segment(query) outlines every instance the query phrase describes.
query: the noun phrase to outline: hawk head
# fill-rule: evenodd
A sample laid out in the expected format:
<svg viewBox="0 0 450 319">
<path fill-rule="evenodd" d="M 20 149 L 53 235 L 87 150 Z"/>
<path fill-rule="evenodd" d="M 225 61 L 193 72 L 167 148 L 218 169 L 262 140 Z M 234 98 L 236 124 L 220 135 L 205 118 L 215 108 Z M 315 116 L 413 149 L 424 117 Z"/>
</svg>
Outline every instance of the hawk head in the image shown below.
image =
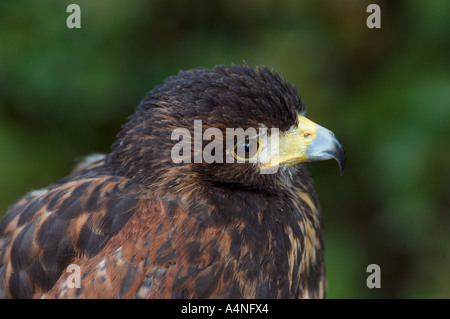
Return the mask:
<svg viewBox="0 0 450 319">
<path fill-rule="evenodd" d="M 145 184 L 159 187 L 182 188 L 200 183 L 216 185 L 274 190 L 289 186 L 298 175 L 308 178 L 302 163 L 312 161 L 334 159 L 338 162 L 342 174 L 347 163 L 344 148 L 332 132 L 306 118 L 306 108 L 296 89 L 279 75 L 263 66 L 255 69 L 247 65 L 220 66 L 210 70 L 201 68 L 182 72 L 167 79 L 164 83 L 148 93 L 128 122 L 123 127 L 107 161 L 121 174 Z"/>
</svg>

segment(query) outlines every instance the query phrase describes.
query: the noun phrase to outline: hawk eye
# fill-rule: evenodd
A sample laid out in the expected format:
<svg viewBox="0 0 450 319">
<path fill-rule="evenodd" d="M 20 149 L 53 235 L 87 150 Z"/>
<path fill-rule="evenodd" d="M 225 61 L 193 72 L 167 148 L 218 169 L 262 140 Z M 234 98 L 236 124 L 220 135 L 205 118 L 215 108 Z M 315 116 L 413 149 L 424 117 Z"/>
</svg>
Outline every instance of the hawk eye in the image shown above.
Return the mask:
<svg viewBox="0 0 450 319">
<path fill-rule="evenodd" d="M 236 159 L 247 162 L 250 160 L 255 158 L 258 154 L 260 150 L 261 146 L 259 140 L 255 139 L 250 140 L 247 137 L 244 143 L 236 144 L 234 150 L 234 154 L 233 154 Z"/>
</svg>

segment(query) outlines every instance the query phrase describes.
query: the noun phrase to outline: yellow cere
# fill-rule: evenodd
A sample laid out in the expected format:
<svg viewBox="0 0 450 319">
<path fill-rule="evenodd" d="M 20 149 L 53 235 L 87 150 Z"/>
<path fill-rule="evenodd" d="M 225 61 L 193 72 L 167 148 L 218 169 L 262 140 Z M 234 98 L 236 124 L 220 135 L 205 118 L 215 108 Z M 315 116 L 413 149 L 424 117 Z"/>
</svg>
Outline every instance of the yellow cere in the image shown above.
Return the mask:
<svg viewBox="0 0 450 319">
<path fill-rule="evenodd" d="M 314 140 L 317 128 L 317 124 L 302 116 L 298 116 L 298 126 L 286 132 L 280 132 L 279 137 L 279 145 L 277 154 L 273 153 L 269 162 L 265 164 L 261 165 L 261 167 L 272 167 L 277 165 L 288 166 L 294 165 L 308 160 L 306 157 L 306 152 L 309 144 Z"/>
</svg>

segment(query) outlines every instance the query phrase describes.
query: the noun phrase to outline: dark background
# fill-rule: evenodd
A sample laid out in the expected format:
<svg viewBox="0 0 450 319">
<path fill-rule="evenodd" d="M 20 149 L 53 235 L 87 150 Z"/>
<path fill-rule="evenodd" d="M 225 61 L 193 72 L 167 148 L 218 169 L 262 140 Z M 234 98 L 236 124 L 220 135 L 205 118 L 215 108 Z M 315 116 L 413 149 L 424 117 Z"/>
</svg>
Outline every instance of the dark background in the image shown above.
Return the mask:
<svg viewBox="0 0 450 319">
<path fill-rule="evenodd" d="M 347 149 L 348 165 L 344 176 L 340 177 L 336 163 L 331 161 L 308 164 L 321 200 L 326 232 L 326 257 L 330 298 L 450 298 L 450 183 L 450 150 L 448 140 L 450 132 L 450 2 L 446 0 L 420 1 L 366 1 L 360 0 L 282 1 L 254 0 L 192 1 L 143 1 L 135 0 L 57 1 L 41 0 L 37 1 L 0 1 L 0 217 L 6 212 L 8 205 L 29 191 L 44 187 L 68 174 L 80 156 L 98 152 L 108 152 L 118 130 L 149 89 L 180 70 L 246 61 L 251 65 L 264 65 L 277 71 L 298 88 L 309 109 L 308 117 L 335 132 Z M 66 8 L 72 2 L 81 6 L 81 29 L 68 29 Z M 372 2 L 381 6 L 381 29 L 368 29 L 366 8 Z M 366 267 L 373 263 L 381 266 L 381 289 L 368 289 Z"/>
</svg>

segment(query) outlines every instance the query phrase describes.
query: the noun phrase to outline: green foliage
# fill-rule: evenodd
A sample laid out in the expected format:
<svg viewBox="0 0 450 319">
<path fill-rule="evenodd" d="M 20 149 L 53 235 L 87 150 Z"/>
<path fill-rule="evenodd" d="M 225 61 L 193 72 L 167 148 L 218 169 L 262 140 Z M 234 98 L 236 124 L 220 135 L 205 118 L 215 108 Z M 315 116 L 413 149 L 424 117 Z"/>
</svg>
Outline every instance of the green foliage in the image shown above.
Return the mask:
<svg viewBox="0 0 450 319">
<path fill-rule="evenodd" d="M 448 146 L 450 109 L 450 19 L 450 2 L 443 0 L 430 1 L 307 1 L 164 1 L 118 0 L 78 1 L 82 15 L 82 29 L 68 29 L 66 8 L 72 1 L 43 1 L 1 1 L 0 10 L 0 212 L 6 212 L 8 205 L 30 190 L 42 188 L 69 173 L 77 157 L 96 152 L 108 152 L 118 130 L 148 90 L 179 70 L 245 61 L 253 65 L 263 64 L 278 71 L 298 88 L 309 108 L 308 117 L 334 131 L 346 147 L 349 167 L 342 178 L 334 162 L 309 164 L 321 202 L 324 218 L 329 298 L 450 297 L 450 231 L 450 182 L 450 150 Z M 382 14 L 382 29 L 366 28 L 366 8 L 369 3 L 379 3 Z M 382 289 L 366 288 L 366 266 L 372 263 L 381 265 Z"/>
</svg>

